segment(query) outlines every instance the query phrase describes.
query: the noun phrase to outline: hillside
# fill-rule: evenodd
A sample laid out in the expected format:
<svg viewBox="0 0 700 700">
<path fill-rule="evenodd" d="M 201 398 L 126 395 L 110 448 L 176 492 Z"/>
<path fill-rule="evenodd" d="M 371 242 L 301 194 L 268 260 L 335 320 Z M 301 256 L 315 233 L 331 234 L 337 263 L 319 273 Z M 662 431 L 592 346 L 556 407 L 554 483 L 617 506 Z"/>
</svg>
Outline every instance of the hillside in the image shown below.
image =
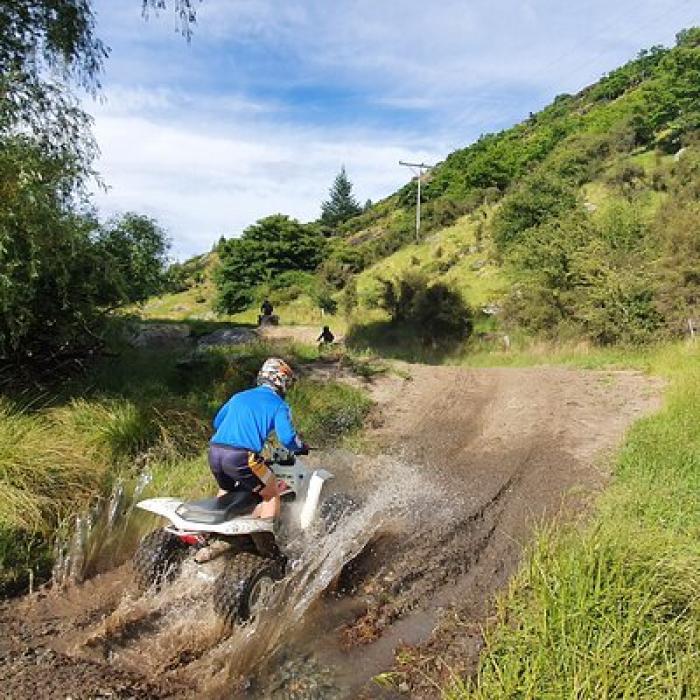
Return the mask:
<svg viewBox="0 0 700 700">
<path fill-rule="evenodd" d="M 504 326 L 511 332 L 584 338 L 596 343 L 641 342 L 662 335 L 678 335 L 697 312 L 699 282 L 693 272 L 700 264 L 697 204 L 700 172 L 700 29 L 682 31 L 674 48 L 653 47 L 575 95 L 559 95 L 552 104 L 510 129 L 483 137 L 469 147 L 453 152 L 425 178 L 423 190 L 423 222 L 420 240 L 416 241 L 414 223 L 415 183 L 410 184 L 327 234 L 325 255 L 315 274 L 299 273 L 291 283 L 276 283 L 276 273 L 250 290 L 251 299 L 271 298 L 286 323 L 320 322 L 319 298 L 333 296 L 340 307 L 334 323 L 343 327 L 347 318 L 355 327 L 391 318 L 382 290 L 386 280 L 397 280 L 408 272 L 419 274 L 422 285 L 442 283 L 458 291 L 475 313 L 476 330 Z M 218 247 L 219 254 L 199 259 L 200 277 L 185 283 L 186 290 L 147 304 L 143 311 L 148 317 L 212 317 L 217 259 L 231 260 L 237 255 L 232 238 Z M 232 321 L 254 321 L 256 302 L 247 312 L 224 316 Z M 495 320 L 480 313 L 484 307 L 499 311 Z"/>
</svg>

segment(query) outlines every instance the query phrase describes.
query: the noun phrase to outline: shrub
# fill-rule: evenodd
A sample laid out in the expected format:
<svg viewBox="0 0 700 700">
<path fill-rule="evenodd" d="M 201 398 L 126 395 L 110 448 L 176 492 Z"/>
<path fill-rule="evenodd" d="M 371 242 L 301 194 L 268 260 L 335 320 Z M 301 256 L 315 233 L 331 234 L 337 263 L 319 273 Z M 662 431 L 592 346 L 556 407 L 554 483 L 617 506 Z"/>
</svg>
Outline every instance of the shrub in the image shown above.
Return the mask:
<svg viewBox="0 0 700 700">
<path fill-rule="evenodd" d="M 425 343 L 429 342 L 435 345 L 443 342 L 464 338 L 472 331 L 473 315 L 459 293 L 440 282 L 429 284 L 426 277 L 420 272 L 408 271 L 400 279 L 391 281 L 381 280 L 382 287 L 381 300 L 382 306 L 389 312 L 393 323 L 410 325 L 415 330 L 415 334 Z"/>
<path fill-rule="evenodd" d="M 340 305 L 343 312 L 346 316 L 350 316 L 358 305 L 357 283 L 355 276 L 349 280 L 342 293 Z"/>
<path fill-rule="evenodd" d="M 688 319 L 700 317 L 700 205 L 693 201 L 683 203 L 675 197 L 662 208 L 653 224 L 653 229 L 660 238 L 662 250 L 657 269 L 656 300 L 656 308 L 663 318 L 666 329 L 672 335 L 679 335 L 685 332 Z"/>
<path fill-rule="evenodd" d="M 493 239 L 499 250 L 503 252 L 526 230 L 537 226 L 574 208 L 577 202 L 577 197 L 574 188 L 557 176 L 543 173 L 528 178 L 521 187 L 506 198 L 493 221 Z"/>
<path fill-rule="evenodd" d="M 580 211 L 527 230 L 512 248 L 508 257 L 514 276 L 519 282 L 507 299 L 503 309 L 506 317 L 531 330 L 550 334 L 559 333 L 565 325 L 598 343 L 639 342 L 649 339 L 661 325 L 661 318 L 655 306 L 652 266 L 654 246 L 648 227 L 635 207 L 625 202 L 610 206 L 594 219 Z"/>
</svg>

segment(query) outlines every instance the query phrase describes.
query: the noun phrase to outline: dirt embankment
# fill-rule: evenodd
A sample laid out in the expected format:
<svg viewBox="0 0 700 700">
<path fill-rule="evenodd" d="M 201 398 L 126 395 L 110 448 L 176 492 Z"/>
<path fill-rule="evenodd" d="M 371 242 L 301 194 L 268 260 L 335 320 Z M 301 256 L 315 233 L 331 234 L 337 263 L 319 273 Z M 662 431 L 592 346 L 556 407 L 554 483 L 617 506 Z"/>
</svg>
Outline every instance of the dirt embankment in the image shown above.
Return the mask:
<svg viewBox="0 0 700 700">
<path fill-rule="evenodd" d="M 412 494 L 379 537 L 344 574 L 344 584 L 353 592 L 343 601 L 322 601 L 307 617 L 307 632 L 295 630 L 276 667 L 285 670 L 284 654 L 297 674 L 300 667 L 319 668 L 329 680 L 325 690 L 296 678 L 283 684 L 273 675 L 271 697 L 376 697 L 381 691 L 366 679 L 392 666 L 395 647 L 406 643 L 411 666 L 421 665 L 421 673 L 401 675 L 401 690 L 419 698 L 430 694 L 431 684 L 420 680 L 426 675 L 439 681 L 447 671 L 435 660 L 446 659 L 453 671 L 469 670 L 480 650 L 476 624 L 487 614 L 489 601 L 514 572 L 534 524 L 565 509 L 578 509 L 606 479 L 606 457 L 635 418 L 658 407 L 659 386 L 644 376 L 628 372 L 586 372 L 555 368 L 474 370 L 406 365 L 407 379 L 392 375 L 375 380 L 373 388 L 380 418 L 369 436 L 377 451 L 402 468 L 385 470 L 386 458 L 367 457 L 354 467 L 353 477 L 368 487 L 399 493 L 410 484 Z M 118 606 L 128 571 L 116 571 L 63 594 L 45 593 L 0 606 L 0 696 L 13 698 L 172 697 L 202 697 L 201 679 L 188 672 L 188 665 L 207 652 L 203 648 L 188 649 L 184 643 L 166 664 L 125 667 L 114 650 L 127 650 L 132 641 L 122 628 L 110 651 L 99 656 L 84 647 L 66 644 L 67 638 L 89 637 Z M 142 623 L 133 634 L 148 633 Z"/>
</svg>

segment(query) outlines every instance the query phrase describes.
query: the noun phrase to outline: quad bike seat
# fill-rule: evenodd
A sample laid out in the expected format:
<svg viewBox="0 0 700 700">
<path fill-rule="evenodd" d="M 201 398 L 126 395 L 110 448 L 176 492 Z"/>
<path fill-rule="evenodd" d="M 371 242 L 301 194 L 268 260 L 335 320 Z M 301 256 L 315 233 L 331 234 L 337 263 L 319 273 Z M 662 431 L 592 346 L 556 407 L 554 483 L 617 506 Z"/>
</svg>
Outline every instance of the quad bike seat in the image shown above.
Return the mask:
<svg viewBox="0 0 700 700">
<path fill-rule="evenodd" d="M 176 513 L 184 520 L 200 523 L 213 524 L 219 524 L 238 516 L 250 514 L 261 500 L 258 496 L 246 491 L 232 491 L 223 496 L 184 503 L 177 508 Z"/>
</svg>

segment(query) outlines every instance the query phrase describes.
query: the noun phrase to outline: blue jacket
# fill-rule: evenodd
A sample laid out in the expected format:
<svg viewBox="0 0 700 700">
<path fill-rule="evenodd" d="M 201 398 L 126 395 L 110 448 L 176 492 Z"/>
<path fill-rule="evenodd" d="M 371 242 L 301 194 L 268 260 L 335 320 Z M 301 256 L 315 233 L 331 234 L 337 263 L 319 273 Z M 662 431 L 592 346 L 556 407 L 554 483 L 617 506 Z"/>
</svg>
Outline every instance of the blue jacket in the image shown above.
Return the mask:
<svg viewBox="0 0 700 700">
<path fill-rule="evenodd" d="M 274 430 L 280 443 L 290 450 L 299 449 L 302 445 L 292 423 L 289 405 L 270 387 L 264 385 L 234 395 L 220 408 L 212 422 L 215 429 L 211 442 L 246 449 L 256 453 L 261 451 L 266 440 L 270 434 Z"/>
</svg>

